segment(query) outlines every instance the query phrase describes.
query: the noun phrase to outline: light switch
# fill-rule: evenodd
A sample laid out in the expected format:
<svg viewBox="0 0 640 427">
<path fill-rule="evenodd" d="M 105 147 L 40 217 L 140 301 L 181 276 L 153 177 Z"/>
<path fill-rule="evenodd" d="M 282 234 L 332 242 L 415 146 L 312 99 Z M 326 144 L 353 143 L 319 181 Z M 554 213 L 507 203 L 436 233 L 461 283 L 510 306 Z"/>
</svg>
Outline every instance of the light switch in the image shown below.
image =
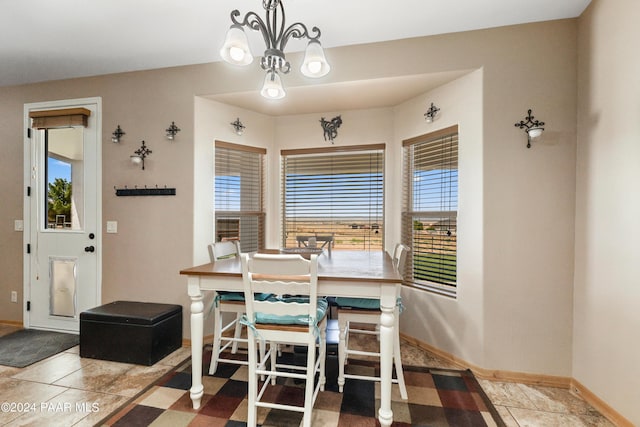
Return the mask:
<svg viewBox="0 0 640 427">
<path fill-rule="evenodd" d="M 107 221 L 106 230 L 107 233 L 117 233 L 118 231 L 118 225 L 117 221 Z"/>
<path fill-rule="evenodd" d="M 14 230 L 17 231 L 24 231 L 24 224 L 23 220 L 14 220 Z"/>
</svg>

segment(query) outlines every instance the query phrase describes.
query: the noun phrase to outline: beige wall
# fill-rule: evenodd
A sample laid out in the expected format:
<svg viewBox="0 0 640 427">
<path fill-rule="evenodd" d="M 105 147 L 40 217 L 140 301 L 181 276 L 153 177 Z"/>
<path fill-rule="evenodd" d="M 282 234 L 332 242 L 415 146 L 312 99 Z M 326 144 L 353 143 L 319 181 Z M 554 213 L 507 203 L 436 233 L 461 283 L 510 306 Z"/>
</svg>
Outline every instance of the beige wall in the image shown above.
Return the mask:
<svg viewBox="0 0 640 427">
<path fill-rule="evenodd" d="M 575 270 L 575 301 L 573 377 L 615 408 L 635 425 L 640 425 L 640 413 L 638 393 L 640 386 L 640 345 L 638 339 L 640 328 L 640 262 L 640 193 L 637 188 L 640 181 L 640 65 L 637 43 L 640 38 L 640 3 L 634 0 L 595 0 L 579 20 L 579 82 Z"/>
<path fill-rule="evenodd" d="M 396 137 L 398 142 L 396 149 L 397 165 L 401 164 L 402 154 L 401 141 L 416 136 L 442 129 L 457 124 L 459 128 L 459 198 L 458 231 L 458 279 L 459 287 L 456 299 L 436 295 L 410 288 L 403 289 L 403 303 L 406 308 L 400 319 L 402 332 L 480 366 L 484 366 L 484 338 L 485 334 L 483 264 L 483 130 L 482 97 L 483 70 L 478 70 L 452 82 L 402 104 L 395 109 Z M 422 114 L 431 101 L 442 109 L 432 124 L 426 123 Z M 387 169 L 387 178 L 396 184 L 391 188 L 400 189 L 402 181 L 401 167 Z M 387 191 L 388 205 L 402 207 L 401 191 Z M 399 239 L 400 216 L 397 207 L 386 215 L 395 218 L 397 237 L 391 241 Z"/>
<path fill-rule="evenodd" d="M 281 188 L 280 171 L 280 149 L 308 148 L 322 146 L 332 146 L 330 142 L 324 141 L 323 132 L 319 122 L 320 116 L 329 119 L 341 114 L 343 122 L 338 131 L 338 135 L 334 142 L 335 146 L 361 145 L 382 143 L 386 144 L 386 164 L 390 165 L 390 157 L 393 153 L 393 131 L 394 127 L 391 107 L 376 109 L 326 112 L 293 116 L 287 116 L 276 118 L 276 148 L 269 156 L 269 167 L 270 173 L 268 188 L 273 189 L 268 196 L 271 208 L 268 222 L 268 226 L 277 231 L 268 242 L 273 247 L 281 246 L 281 236 L 282 224 L 280 218 L 280 200 L 279 193 Z M 385 211 L 392 209 L 386 199 Z M 386 181 L 386 185 L 393 187 L 393 182 Z M 387 248 L 393 246 L 386 241 Z"/>
<path fill-rule="evenodd" d="M 442 119 L 432 127 L 460 121 L 463 144 L 461 158 L 471 168 L 460 173 L 470 198 L 461 202 L 469 235 L 462 252 L 461 292 L 459 300 L 445 300 L 421 293 L 415 298 L 425 305 L 410 307 L 402 324 L 418 338 L 485 368 L 571 376 L 571 368 L 576 92 L 576 20 L 552 22 L 340 48 L 326 52 L 335 67 L 327 78 L 330 83 L 457 70 L 477 70 L 454 85 L 433 91 L 434 102 L 443 104 Z M 187 312 L 186 279 L 177 275 L 180 269 L 204 258 L 203 246 L 210 232 L 208 202 L 200 196 L 212 186 L 211 140 L 231 138 L 226 124 L 238 115 L 197 97 L 253 89 L 260 80 L 259 70 L 238 73 L 219 63 L 4 88 L 0 88 L 0 138 L 5 154 L 0 161 L 5 199 L 0 207 L 2 254 L 0 258 L 0 319 L 21 320 L 20 306 L 7 302 L 10 289 L 21 290 L 22 234 L 12 231 L 13 219 L 22 217 L 22 188 L 15 184 L 22 178 L 22 107 L 27 102 L 94 96 L 103 97 L 103 221 L 118 220 L 119 234 L 104 234 L 103 301 L 130 299 L 183 303 Z M 400 140 L 429 131 L 422 121 L 427 98 L 412 100 L 394 109 L 341 112 L 345 120 L 336 143 L 389 142 L 387 158 L 399 168 Z M 270 120 L 254 115 L 264 133 L 252 141 L 274 148 L 300 146 L 296 139 L 305 137 L 304 145 L 325 145 L 316 127 L 318 117 L 287 117 Z M 112 187 L 138 184 L 176 186 L 177 197 L 117 198 Z M 524 117 L 528 108 L 548 124 L 543 140 L 528 151 L 524 133 L 512 125 Z M 127 159 L 143 138 L 153 151 L 145 172 L 131 167 Z M 183 129 L 173 143 L 164 139 L 163 131 L 173 119 Z M 118 123 L 128 133 L 120 145 L 110 143 L 110 134 Z M 398 213 L 387 213 L 397 225 L 388 228 L 387 247 L 399 234 Z M 269 211 L 271 227 L 278 223 L 276 197 L 271 189 Z M 286 77 L 288 87 L 307 84 L 296 72 Z M 400 176 L 395 169 L 386 188 L 399 188 Z M 309 119 L 312 134 L 296 136 L 297 132 L 309 132 L 300 121 Z M 384 117 L 376 127 L 367 122 L 368 117 Z M 276 157 L 269 157 L 270 172 L 278 169 Z M 278 242 L 277 234 L 270 230 L 269 243 Z M 411 110 L 416 116 L 408 121 L 403 112 Z M 400 207 L 389 199 L 387 211 Z M 373 57 L 386 59 L 370 66 Z"/>
<path fill-rule="evenodd" d="M 274 121 L 272 117 L 223 104 L 201 97 L 195 97 L 195 140 L 194 144 L 195 158 L 193 169 L 194 191 L 194 201 L 193 214 L 194 218 L 193 243 L 194 264 L 208 263 L 210 259 L 207 249 L 207 245 L 213 242 L 214 231 L 214 195 L 213 186 L 215 149 L 213 144 L 216 140 L 262 148 L 266 148 L 268 156 L 273 150 L 274 144 Z M 236 135 L 230 123 L 239 118 L 246 127 L 242 136 Z M 268 234 L 273 230 L 267 229 Z"/>
<path fill-rule="evenodd" d="M 483 289 L 485 316 L 484 366 L 488 368 L 535 373 L 544 372 L 551 375 L 571 376 L 571 346 L 575 180 L 576 50 L 576 25 L 550 25 L 544 33 L 529 33 L 525 31 L 509 35 L 509 47 L 493 62 L 484 67 L 484 139 L 483 144 L 484 166 L 484 233 L 483 238 L 484 276 Z M 526 149 L 526 135 L 513 124 L 525 117 L 528 108 L 532 108 L 534 116 L 546 123 L 543 139 Z M 502 37 L 496 33 L 483 41 L 494 47 Z M 532 61 L 519 61 L 525 56 Z"/>
<path fill-rule="evenodd" d="M 106 234 L 103 229 L 102 255 L 103 263 L 103 301 L 108 302 L 116 299 L 155 300 L 162 302 L 187 302 L 177 271 L 191 262 L 193 183 L 191 173 L 193 161 L 193 108 L 195 88 L 188 83 L 203 78 L 190 76 L 196 69 L 185 68 L 123 74 L 4 88 L 0 88 L 0 109 L 3 123 L 0 129 L 0 140 L 5 153 L 1 160 L 3 199 L 0 210 L 3 225 L 0 234 L 2 244 L 0 294 L 8 298 L 0 298 L 0 319 L 22 322 L 22 264 L 23 254 L 22 233 L 13 232 L 13 220 L 22 218 L 22 199 L 24 191 L 22 182 L 23 156 L 18 153 L 23 147 L 23 129 L 21 119 L 24 103 L 101 96 L 103 103 L 103 221 L 118 220 L 118 234 Z M 178 196 L 136 198 L 115 196 L 114 186 L 176 186 Z M 153 152 L 147 159 L 145 171 L 131 165 L 128 157 L 139 147 L 143 139 Z M 164 130 L 174 120 L 182 129 L 173 143 L 165 139 Z M 127 133 L 120 144 L 110 143 L 110 134 L 119 123 Z M 9 303 L 10 290 L 18 290 L 20 304 Z"/>
</svg>

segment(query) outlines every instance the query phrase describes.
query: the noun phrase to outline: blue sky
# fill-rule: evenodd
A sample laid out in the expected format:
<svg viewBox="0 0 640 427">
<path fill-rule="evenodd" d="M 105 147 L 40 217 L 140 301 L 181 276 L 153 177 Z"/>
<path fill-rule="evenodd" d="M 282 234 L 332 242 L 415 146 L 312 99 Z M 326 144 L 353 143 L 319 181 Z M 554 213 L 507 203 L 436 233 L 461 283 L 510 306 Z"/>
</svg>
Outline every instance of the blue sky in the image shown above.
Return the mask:
<svg viewBox="0 0 640 427">
<path fill-rule="evenodd" d="M 433 211 L 454 211 L 458 209 L 458 169 L 433 169 L 435 170 L 416 171 L 414 175 L 413 196 L 413 210 L 426 212 Z"/>
<path fill-rule="evenodd" d="M 49 157 L 48 160 L 48 183 L 53 183 L 56 178 L 61 178 L 65 179 L 70 182 L 71 180 L 71 164 Z"/>
</svg>

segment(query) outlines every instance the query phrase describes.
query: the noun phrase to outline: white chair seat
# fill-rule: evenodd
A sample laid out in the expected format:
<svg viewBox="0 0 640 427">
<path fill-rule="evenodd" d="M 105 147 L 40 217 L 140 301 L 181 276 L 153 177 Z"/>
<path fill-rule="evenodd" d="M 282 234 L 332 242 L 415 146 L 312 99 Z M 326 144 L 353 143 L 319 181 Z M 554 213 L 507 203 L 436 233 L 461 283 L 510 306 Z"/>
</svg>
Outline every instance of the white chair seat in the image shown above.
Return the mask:
<svg viewBox="0 0 640 427">
<path fill-rule="evenodd" d="M 255 312 L 255 321 L 256 325 L 261 324 L 299 325 L 309 325 L 309 315 L 303 315 L 271 314 L 267 313 Z M 321 319 L 326 315 L 328 307 L 328 301 L 324 298 L 317 298 L 317 306 L 315 319 Z M 279 300 L 289 303 L 299 303 L 301 302 L 299 298 L 280 298 Z M 308 303 L 308 299 L 306 299 L 306 303 Z"/>
</svg>

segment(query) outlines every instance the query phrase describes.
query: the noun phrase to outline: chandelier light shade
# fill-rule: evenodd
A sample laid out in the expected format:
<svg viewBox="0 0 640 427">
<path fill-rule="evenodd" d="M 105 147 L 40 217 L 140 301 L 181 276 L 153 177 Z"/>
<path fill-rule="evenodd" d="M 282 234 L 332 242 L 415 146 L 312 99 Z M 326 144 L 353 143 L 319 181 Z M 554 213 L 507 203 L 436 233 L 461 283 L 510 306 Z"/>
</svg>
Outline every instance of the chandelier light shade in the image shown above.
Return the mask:
<svg viewBox="0 0 640 427">
<path fill-rule="evenodd" d="M 305 53 L 305 55 L 301 69 L 302 74 L 308 77 L 317 78 L 325 76 L 330 70 L 330 66 L 326 60 L 323 49 L 317 40 L 313 40 L 308 43 Z"/>
<path fill-rule="evenodd" d="M 223 46 L 220 50 L 221 57 L 227 62 L 236 65 L 240 65 L 242 66 L 251 64 L 253 61 L 253 56 L 251 53 L 246 34 L 240 25 L 232 25 L 227 33 L 225 41 Z"/>
<path fill-rule="evenodd" d="M 285 97 L 286 93 L 282 85 L 281 79 L 277 71 L 273 70 L 269 70 L 266 75 L 263 86 L 260 93 L 264 97 L 270 99 L 280 99 Z"/>
<path fill-rule="evenodd" d="M 309 40 L 300 70 L 307 77 L 318 78 L 328 74 L 330 68 L 319 40 L 321 32 L 318 28 L 314 26 L 310 32 L 304 24 L 297 22 L 287 27 L 285 23 L 285 14 L 282 0 L 262 0 L 266 15 L 264 20 L 254 12 L 249 12 L 239 21 L 240 12 L 236 10 L 231 11 L 231 18 L 232 24 L 227 33 L 224 44 L 220 51 L 220 55 L 226 62 L 236 65 L 247 65 L 253 62 L 253 57 L 244 28 L 260 32 L 263 37 L 265 44 L 264 53 L 260 60 L 261 67 L 266 73 L 261 95 L 270 99 L 279 99 L 284 97 L 286 93 L 283 87 L 280 75 L 289 73 L 291 66 L 284 53 L 284 49 L 291 38 Z"/>
</svg>

